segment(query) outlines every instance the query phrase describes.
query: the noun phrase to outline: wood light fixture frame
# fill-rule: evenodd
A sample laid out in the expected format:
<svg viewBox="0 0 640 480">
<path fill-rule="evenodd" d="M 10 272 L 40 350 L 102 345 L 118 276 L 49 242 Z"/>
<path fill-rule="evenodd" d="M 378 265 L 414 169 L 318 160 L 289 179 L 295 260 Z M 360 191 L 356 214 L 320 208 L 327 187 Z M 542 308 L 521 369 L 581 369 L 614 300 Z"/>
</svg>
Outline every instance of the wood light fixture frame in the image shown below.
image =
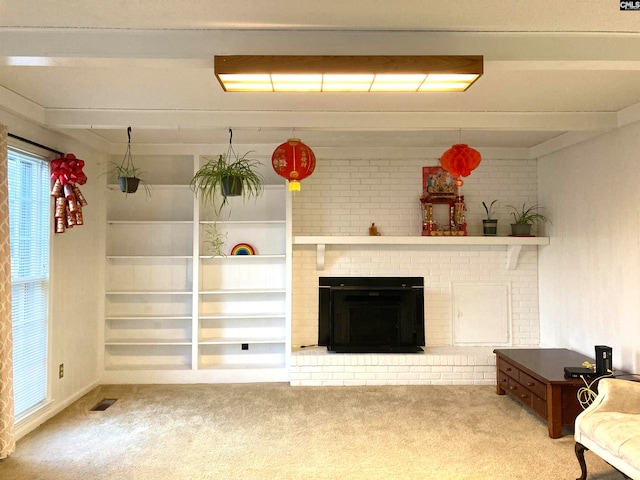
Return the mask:
<svg viewBox="0 0 640 480">
<path fill-rule="evenodd" d="M 214 74 L 226 92 L 283 92 L 287 91 L 302 92 L 459 92 L 467 90 L 483 73 L 483 56 L 300 56 L 278 55 L 269 56 L 251 55 L 215 56 L 214 61 Z"/>
</svg>

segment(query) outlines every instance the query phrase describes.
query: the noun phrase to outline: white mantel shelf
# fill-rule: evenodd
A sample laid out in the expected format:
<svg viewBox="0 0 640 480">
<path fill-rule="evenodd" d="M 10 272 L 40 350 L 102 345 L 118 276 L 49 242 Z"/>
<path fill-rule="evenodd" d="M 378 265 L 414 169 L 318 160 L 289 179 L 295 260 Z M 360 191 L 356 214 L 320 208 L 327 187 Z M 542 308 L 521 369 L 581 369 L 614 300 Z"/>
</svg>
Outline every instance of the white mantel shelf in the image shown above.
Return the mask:
<svg viewBox="0 0 640 480">
<path fill-rule="evenodd" d="M 317 251 L 317 270 L 323 270 L 325 262 L 325 251 L 326 245 L 422 245 L 426 246 L 435 245 L 460 246 L 491 246 L 498 245 L 507 247 L 507 255 L 506 270 L 512 270 L 516 268 L 520 253 L 523 246 L 543 246 L 549 244 L 549 237 L 522 237 L 500 236 L 294 236 L 293 245 L 316 245 Z"/>
</svg>

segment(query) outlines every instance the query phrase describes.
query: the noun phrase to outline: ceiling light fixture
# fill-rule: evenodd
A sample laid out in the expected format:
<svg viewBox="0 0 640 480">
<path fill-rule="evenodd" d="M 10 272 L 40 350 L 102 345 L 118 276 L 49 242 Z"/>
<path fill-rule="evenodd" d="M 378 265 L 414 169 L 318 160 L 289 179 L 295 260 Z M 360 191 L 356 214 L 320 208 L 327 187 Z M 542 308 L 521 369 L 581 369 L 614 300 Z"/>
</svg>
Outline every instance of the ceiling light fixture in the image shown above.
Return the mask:
<svg viewBox="0 0 640 480">
<path fill-rule="evenodd" d="M 231 92 L 463 92 L 483 74 L 483 56 L 276 56 L 239 55 L 235 56 L 215 56 L 214 61 L 215 75 L 225 91 Z"/>
</svg>

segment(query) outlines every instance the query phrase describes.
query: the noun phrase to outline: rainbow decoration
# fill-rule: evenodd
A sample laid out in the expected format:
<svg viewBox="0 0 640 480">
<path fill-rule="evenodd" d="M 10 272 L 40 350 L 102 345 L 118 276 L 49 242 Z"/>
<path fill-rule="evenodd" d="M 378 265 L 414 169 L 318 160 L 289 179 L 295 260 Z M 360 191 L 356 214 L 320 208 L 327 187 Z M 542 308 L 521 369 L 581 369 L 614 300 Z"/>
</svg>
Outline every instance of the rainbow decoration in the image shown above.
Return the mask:
<svg viewBox="0 0 640 480">
<path fill-rule="evenodd" d="M 231 251 L 231 255 L 233 256 L 240 255 L 255 255 L 255 252 L 252 246 L 248 244 L 244 243 L 240 243 L 240 244 L 235 245 Z"/>
</svg>

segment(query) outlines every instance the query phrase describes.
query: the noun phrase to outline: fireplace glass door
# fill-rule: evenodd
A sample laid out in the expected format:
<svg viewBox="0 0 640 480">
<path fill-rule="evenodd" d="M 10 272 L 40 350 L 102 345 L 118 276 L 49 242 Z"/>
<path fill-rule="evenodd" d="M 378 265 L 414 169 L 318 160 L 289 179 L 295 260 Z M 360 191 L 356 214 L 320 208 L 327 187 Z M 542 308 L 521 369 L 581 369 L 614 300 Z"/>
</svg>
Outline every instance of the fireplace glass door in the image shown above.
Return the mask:
<svg viewBox="0 0 640 480">
<path fill-rule="evenodd" d="M 413 285 L 401 282 L 394 278 L 383 282 L 379 276 L 375 280 L 349 277 L 349 281 L 320 289 L 320 314 L 319 345 L 326 345 L 330 351 L 347 352 L 414 352 L 423 350 L 418 346 L 424 345 L 423 289 L 421 285 Z"/>
</svg>

